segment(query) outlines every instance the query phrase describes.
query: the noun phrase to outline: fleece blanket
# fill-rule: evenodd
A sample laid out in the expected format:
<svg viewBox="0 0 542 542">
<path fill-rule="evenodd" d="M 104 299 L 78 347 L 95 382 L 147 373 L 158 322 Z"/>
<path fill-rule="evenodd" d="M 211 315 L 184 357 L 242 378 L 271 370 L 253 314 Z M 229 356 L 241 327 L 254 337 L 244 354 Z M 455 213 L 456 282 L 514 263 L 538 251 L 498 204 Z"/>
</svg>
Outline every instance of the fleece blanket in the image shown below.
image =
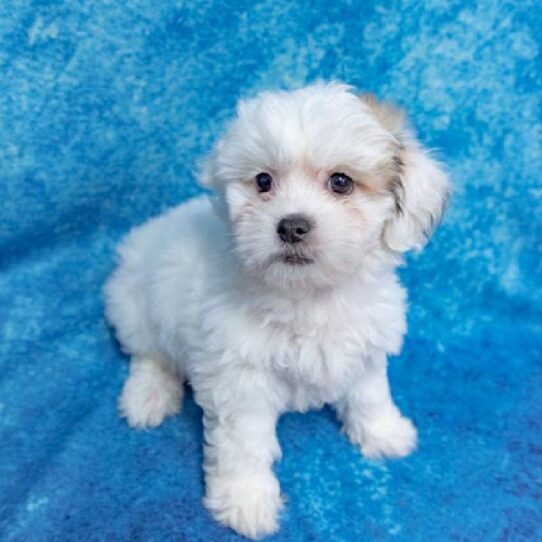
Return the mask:
<svg viewBox="0 0 542 542">
<path fill-rule="evenodd" d="M 0 3 L 0 540 L 23 542 L 118 541 L 234 541 L 242 538 L 216 524 L 202 506 L 202 414 L 189 394 L 182 413 L 153 431 L 133 431 L 117 415 L 116 402 L 128 365 L 104 320 L 101 286 L 114 264 L 114 246 L 128 228 L 198 193 L 193 171 L 234 111 L 236 99 L 269 88 L 293 88 L 318 79 L 340 79 L 405 107 L 423 143 L 437 150 L 450 171 L 455 193 L 443 224 L 423 254 L 411 257 L 401 275 L 410 292 L 409 332 L 402 355 L 391 360 L 391 383 L 398 403 L 420 428 L 420 445 L 415 455 L 400 461 L 367 461 L 343 436 L 331 410 L 283 416 L 277 429 L 285 458 L 275 467 L 287 500 L 281 530 L 272 541 L 542 541 L 541 183 L 542 135 L 540 31 L 542 11 L 537 0 L 334 1 L 318 0 L 166 1 L 24 0 Z"/>
</svg>

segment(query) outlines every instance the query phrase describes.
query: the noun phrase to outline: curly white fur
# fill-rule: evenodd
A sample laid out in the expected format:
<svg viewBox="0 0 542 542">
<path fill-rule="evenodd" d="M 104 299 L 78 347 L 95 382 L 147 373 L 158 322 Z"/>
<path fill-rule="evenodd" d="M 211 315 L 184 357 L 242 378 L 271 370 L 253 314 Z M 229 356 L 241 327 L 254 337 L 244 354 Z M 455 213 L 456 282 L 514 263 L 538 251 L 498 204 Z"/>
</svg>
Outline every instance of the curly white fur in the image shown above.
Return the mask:
<svg viewBox="0 0 542 542">
<path fill-rule="evenodd" d="M 422 246 L 441 212 L 447 193 L 448 181 L 441 168 L 416 141 L 397 112 L 369 97 L 356 96 L 348 86 L 333 83 L 313 85 L 291 93 L 266 93 L 239 105 L 237 116 L 205 164 L 201 179 L 217 196 L 196 198 L 133 230 L 119 248 L 120 264 L 106 286 L 107 314 L 123 347 L 132 355 L 132 367 L 120 399 L 120 409 L 132 427 L 152 427 L 180 409 L 183 379 L 189 381 L 204 412 L 206 493 L 205 504 L 218 521 L 253 539 L 277 531 L 282 499 L 271 465 L 281 454 L 274 427 L 282 412 L 318 408 L 327 403 L 334 405 L 350 439 L 367 457 L 404 456 L 416 447 L 416 430 L 393 403 L 386 374 L 387 354 L 398 354 L 405 331 L 405 294 L 394 273 L 404 251 Z M 277 234 L 277 221 L 294 212 L 308 217 L 314 227 L 303 242 L 287 247 Z M 355 182 L 353 192 L 341 196 L 329 190 L 328 179 L 333 172 L 343 172 Z M 261 171 L 273 176 L 273 188 L 260 194 L 253 179 Z M 297 266 L 283 258 L 291 252 L 312 262 Z"/>
</svg>

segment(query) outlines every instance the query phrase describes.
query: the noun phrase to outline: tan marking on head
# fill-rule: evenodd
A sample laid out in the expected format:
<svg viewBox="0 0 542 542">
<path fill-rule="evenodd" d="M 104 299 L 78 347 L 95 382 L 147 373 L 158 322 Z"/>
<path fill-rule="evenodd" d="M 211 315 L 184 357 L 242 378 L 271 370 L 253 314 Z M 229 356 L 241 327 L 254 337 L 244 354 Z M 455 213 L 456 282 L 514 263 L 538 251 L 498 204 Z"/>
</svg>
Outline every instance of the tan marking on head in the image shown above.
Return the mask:
<svg viewBox="0 0 542 542">
<path fill-rule="evenodd" d="M 318 179 L 322 177 L 322 171 L 317 169 L 312 163 L 308 155 L 305 154 L 301 163 L 300 169 L 304 175 L 308 178 L 314 179 Z"/>
<path fill-rule="evenodd" d="M 395 135 L 399 133 L 403 127 L 405 122 L 405 118 L 402 111 L 394 106 L 377 100 L 373 94 L 364 94 L 359 96 L 362 101 L 367 104 L 381 125 L 383 127 Z"/>
</svg>

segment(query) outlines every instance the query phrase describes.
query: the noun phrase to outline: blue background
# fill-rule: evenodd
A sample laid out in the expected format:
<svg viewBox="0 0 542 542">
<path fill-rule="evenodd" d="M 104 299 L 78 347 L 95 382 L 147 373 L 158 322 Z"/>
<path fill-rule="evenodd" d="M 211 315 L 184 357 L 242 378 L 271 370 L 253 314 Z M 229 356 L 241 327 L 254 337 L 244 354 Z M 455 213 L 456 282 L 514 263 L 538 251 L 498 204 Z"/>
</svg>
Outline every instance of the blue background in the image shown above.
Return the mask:
<svg viewBox="0 0 542 542">
<path fill-rule="evenodd" d="M 542 144 L 540 2 L 524 0 L 348 2 L 257 0 L 199 2 L 107 1 L 25 1 L 0 3 L 0 539 L 16 541 L 232 541 L 240 538 L 214 523 L 201 505 L 201 413 L 189 397 L 182 414 L 149 433 L 132 431 L 116 415 L 116 400 L 128 367 L 103 319 L 100 289 L 113 264 L 113 246 L 128 228 L 198 192 L 193 175 L 197 158 L 206 152 L 232 114 L 236 99 L 269 88 L 292 88 L 317 79 L 337 78 L 405 106 L 423 142 L 438 149 L 449 168 L 456 191 L 443 225 L 423 254 L 411 258 L 402 276 L 410 291 L 409 332 L 403 354 L 392 362 L 391 379 L 398 402 L 420 429 L 420 447 L 413 457 L 395 462 L 369 462 L 350 446 L 330 411 L 285 415 L 278 430 L 285 457 L 276 469 L 288 501 L 277 541 L 497 541 L 542 540 L 541 182 Z"/>
</svg>

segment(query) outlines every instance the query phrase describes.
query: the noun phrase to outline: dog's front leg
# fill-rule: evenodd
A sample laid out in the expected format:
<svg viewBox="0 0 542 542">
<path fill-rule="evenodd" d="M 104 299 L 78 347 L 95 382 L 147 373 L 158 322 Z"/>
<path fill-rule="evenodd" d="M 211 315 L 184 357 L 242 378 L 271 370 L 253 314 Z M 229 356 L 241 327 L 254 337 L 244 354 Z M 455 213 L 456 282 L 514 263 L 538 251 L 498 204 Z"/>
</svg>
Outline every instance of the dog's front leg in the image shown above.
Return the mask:
<svg viewBox="0 0 542 542">
<path fill-rule="evenodd" d="M 230 382 L 223 390 L 223 396 L 216 392 L 209 408 L 204 407 L 205 456 L 204 461 L 206 488 L 205 505 L 219 522 L 250 538 L 255 538 L 276 532 L 278 528 L 278 516 L 282 503 L 279 484 L 272 470 L 272 463 L 281 455 L 276 433 L 276 422 L 279 414 L 276 391 L 262 375 L 249 371 L 241 371 L 235 378 L 235 383 Z"/>
<path fill-rule="evenodd" d="M 391 395 L 387 374 L 387 359 L 385 353 L 374 353 L 366 362 L 363 374 L 352 386 L 344 398 L 338 402 L 336 406 L 339 417 L 343 423 L 343 428 L 353 443 L 359 446 L 364 456 L 372 458 L 389 457 L 403 457 L 409 454 L 415 449 L 417 442 L 417 431 L 410 420 L 402 416 Z"/>
</svg>

